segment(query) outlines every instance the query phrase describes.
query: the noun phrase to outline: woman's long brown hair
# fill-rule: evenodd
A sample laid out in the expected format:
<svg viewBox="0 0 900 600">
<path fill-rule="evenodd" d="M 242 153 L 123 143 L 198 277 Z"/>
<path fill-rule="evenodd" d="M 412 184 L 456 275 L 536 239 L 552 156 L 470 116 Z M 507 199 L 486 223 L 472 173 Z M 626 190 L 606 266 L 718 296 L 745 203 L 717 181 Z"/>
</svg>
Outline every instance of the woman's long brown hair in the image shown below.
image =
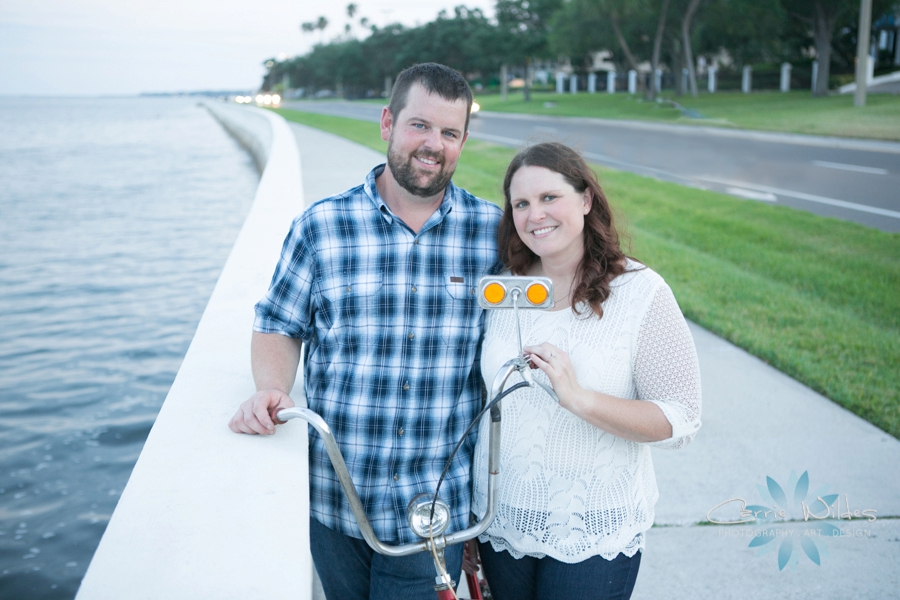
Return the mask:
<svg viewBox="0 0 900 600">
<path fill-rule="evenodd" d="M 585 218 L 583 233 L 584 255 L 576 273 L 575 289 L 572 299 L 572 308 L 578 314 L 577 304 L 585 301 L 599 318 L 603 317 L 602 303 L 610 296 L 610 282 L 626 270 L 626 255 L 622 252 L 610 207 L 595 174 L 576 151 L 560 143 L 548 142 L 531 146 L 517 154 L 508 167 L 503 184 L 505 207 L 498 234 L 501 259 L 513 275 L 524 275 L 539 259 L 520 238 L 514 225 L 510 195 L 510 186 L 513 176 L 520 168 L 528 166 L 542 167 L 560 174 L 579 194 L 590 189 L 591 207 Z"/>
</svg>

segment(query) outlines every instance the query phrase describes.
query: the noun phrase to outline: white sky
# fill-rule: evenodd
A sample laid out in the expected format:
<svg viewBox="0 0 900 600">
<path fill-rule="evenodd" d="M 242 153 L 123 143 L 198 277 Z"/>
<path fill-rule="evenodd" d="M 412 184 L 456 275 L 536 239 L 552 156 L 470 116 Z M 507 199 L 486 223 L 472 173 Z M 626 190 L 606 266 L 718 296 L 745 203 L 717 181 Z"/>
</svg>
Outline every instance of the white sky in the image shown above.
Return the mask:
<svg viewBox="0 0 900 600">
<path fill-rule="evenodd" d="M 263 0 L 0 0 L 0 95 L 84 95 L 207 90 L 256 90 L 266 69 L 261 65 L 267 58 L 306 53 L 316 41 L 327 40 L 343 32 L 348 1 L 304 0 L 292 2 Z M 493 0 L 357 0 L 358 12 L 354 18 L 355 35 L 365 37 L 358 20 L 363 16 L 380 26 L 393 21 L 412 26 L 430 21 L 442 10 L 461 4 L 492 14 Z M 322 14 L 330 21 L 324 35 L 301 33 L 300 23 L 315 20 Z"/>
</svg>

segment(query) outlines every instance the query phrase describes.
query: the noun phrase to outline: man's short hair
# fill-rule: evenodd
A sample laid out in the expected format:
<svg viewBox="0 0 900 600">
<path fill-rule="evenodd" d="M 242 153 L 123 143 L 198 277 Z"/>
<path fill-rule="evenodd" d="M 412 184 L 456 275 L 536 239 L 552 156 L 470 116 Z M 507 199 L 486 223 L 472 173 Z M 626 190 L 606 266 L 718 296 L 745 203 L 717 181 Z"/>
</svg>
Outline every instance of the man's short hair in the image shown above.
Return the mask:
<svg viewBox="0 0 900 600">
<path fill-rule="evenodd" d="M 444 99 L 452 102 L 462 99 L 466 101 L 466 116 L 465 131 L 468 130 L 469 120 L 473 99 L 472 91 L 464 77 L 456 71 L 446 66 L 436 63 L 421 63 L 410 67 L 404 70 L 399 74 L 393 87 L 390 102 L 388 108 L 394 117 L 398 116 L 407 103 L 409 89 L 416 83 L 420 84 L 428 93 L 437 95 Z"/>
</svg>

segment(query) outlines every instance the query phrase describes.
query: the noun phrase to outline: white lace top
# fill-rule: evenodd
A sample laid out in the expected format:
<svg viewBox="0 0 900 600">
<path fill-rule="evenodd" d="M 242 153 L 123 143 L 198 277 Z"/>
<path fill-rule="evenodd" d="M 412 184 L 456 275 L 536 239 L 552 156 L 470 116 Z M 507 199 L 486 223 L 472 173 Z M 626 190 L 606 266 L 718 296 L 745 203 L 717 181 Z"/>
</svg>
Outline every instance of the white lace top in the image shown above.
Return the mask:
<svg viewBox="0 0 900 600">
<path fill-rule="evenodd" d="M 647 268 L 626 273 L 611 282 L 612 293 L 603 305 L 604 315 L 600 320 L 588 307 L 580 317 L 572 311 L 520 311 L 523 344 L 528 345 L 550 342 L 569 354 L 581 387 L 622 398 L 654 402 L 672 425 L 673 438 L 650 444 L 632 442 L 602 431 L 563 409 L 538 388 L 518 390 L 502 401 L 502 433 L 498 515 L 481 540 L 518 558 L 549 556 L 570 564 L 598 555 L 610 561 L 621 552 L 630 557 L 644 547 L 644 532 L 652 526 L 658 494 L 649 446 L 676 449 L 688 445 L 700 427 L 701 397 L 699 367 L 693 339 L 670 288 L 658 274 Z M 498 310 L 488 312 L 482 356 L 482 369 L 488 391 L 500 366 L 518 353 L 514 311 Z M 483 418 L 474 463 L 474 512 L 481 517 L 486 510 L 488 430 L 489 418 Z M 549 384 L 544 372 L 533 370 L 534 376 Z M 521 380 L 513 373 L 506 387 Z"/>
</svg>

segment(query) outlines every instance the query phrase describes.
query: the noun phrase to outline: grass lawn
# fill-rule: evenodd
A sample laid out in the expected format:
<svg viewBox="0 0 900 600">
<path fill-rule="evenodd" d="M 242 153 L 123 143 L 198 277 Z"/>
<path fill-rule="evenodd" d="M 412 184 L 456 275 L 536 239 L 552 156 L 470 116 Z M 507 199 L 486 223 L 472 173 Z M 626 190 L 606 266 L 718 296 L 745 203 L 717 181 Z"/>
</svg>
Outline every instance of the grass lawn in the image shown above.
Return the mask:
<svg viewBox="0 0 900 600">
<path fill-rule="evenodd" d="M 665 97 L 676 101 L 686 108 L 697 111 L 703 118 L 699 119 L 683 117 L 680 111 L 668 103 L 646 102 L 639 95 L 597 93 L 561 94 L 541 92 L 533 94 L 531 102 L 525 103 L 521 93 L 510 94 L 507 102 L 503 102 L 499 95 L 476 96 L 483 110 L 534 114 L 643 120 L 834 136 L 867 138 L 900 141 L 900 95 L 869 94 L 866 107 L 854 108 L 852 94 L 814 98 L 806 91 L 786 92 L 757 92 L 750 94 L 735 92 L 702 93 L 697 99 L 689 96 L 675 97 L 668 92 Z"/>
<path fill-rule="evenodd" d="M 620 228 L 632 241 L 630 253 L 660 273 L 672 288 L 686 317 L 743 348 L 897 437 L 900 433 L 900 236 L 787 208 L 679 186 L 628 173 L 597 167 L 604 188 L 620 215 Z M 475 194 L 500 204 L 502 177 L 514 150 L 471 139 L 462 155 L 454 181 Z M 278 112 L 288 119 L 332 132 L 383 152 L 387 145 L 381 141 L 377 124 L 283 109 Z"/>
</svg>

